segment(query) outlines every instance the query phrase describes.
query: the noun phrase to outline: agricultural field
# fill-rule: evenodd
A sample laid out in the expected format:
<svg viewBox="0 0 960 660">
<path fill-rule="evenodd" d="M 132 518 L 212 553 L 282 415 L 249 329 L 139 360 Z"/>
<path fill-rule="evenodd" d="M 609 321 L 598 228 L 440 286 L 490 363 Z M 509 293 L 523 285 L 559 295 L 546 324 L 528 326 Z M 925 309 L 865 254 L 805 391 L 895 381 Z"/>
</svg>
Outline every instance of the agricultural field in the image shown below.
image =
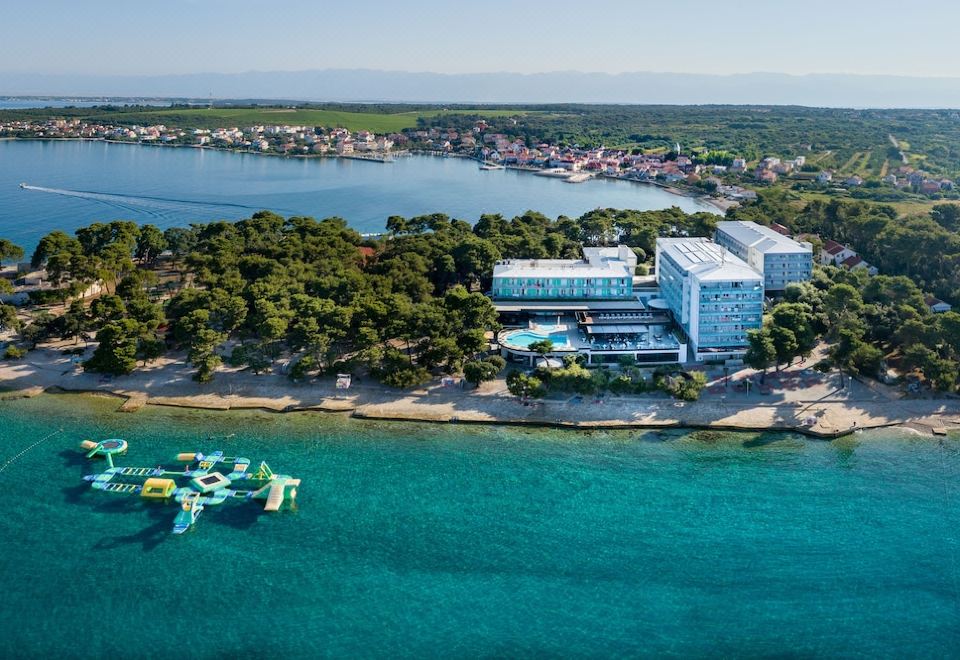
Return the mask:
<svg viewBox="0 0 960 660">
<path fill-rule="evenodd" d="M 421 117 L 432 123 L 447 114 L 469 114 L 473 116 L 495 117 L 522 114 L 522 111 L 490 110 L 429 110 L 389 113 L 318 109 L 280 108 L 182 108 L 136 112 L 121 112 L 98 114 L 97 120 L 127 124 L 166 124 L 185 127 L 209 128 L 271 124 L 341 127 L 354 131 L 365 130 L 377 133 L 399 132 L 404 129 L 416 127 Z"/>
<path fill-rule="evenodd" d="M 367 130 L 377 133 L 397 132 L 418 126 L 418 122 L 434 125 L 447 123 L 444 117 L 450 117 L 450 122 L 471 121 L 478 116 L 490 120 L 528 115 L 530 111 L 519 108 L 502 108 L 465 107 L 443 108 L 434 106 L 331 104 L 325 106 L 297 107 L 268 106 L 224 107 L 118 107 L 0 110 L 0 121 L 21 120 L 39 120 L 53 117 L 78 118 L 82 120 L 125 125 L 143 125 L 162 124 L 184 128 L 213 128 L 258 125 L 297 125 L 347 128 L 352 131 Z"/>
<path fill-rule="evenodd" d="M 873 204 L 882 204 L 894 208 L 899 216 L 916 216 L 929 214 L 933 207 L 944 203 L 943 200 L 935 200 L 923 198 L 919 196 L 912 196 L 907 199 L 895 201 L 887 201 L 879 202 L 868 200 L 863 200 Z M 807 203 L 817 200 L 827 202 L 837 199 L 844 199 L 851 200 L 855 199 L 847 191 L 839 192 L 803 191 L 797 192 L 791 191 L 791 204 L 798 209 L 805 207 Z"/>
</svg>

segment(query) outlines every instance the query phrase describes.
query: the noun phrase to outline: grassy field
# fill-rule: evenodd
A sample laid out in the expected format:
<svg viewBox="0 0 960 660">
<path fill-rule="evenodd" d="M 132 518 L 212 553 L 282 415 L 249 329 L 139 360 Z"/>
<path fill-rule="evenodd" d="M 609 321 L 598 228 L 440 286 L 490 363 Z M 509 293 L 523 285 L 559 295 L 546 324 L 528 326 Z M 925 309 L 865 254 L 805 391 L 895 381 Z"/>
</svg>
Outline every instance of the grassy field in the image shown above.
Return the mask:
<svg viewBox="0 0 960 660">
<path fill-rule="evenodd" d="M 832 151 L 827 150 L 823 152 L 819 153 L 807 158 L 807 163 L 814 165 L 822 163 L 832 155 Z"/>
<path fill-rule="evenodd" d="M 861 161 L 855 165 L 855 173 L 864 176 L 868 176 L 874 173 L 870 163 L 872 152 L 868 150 L 864 153 Z"/>
<path fill-rule="evenodd" d="M 944 200 L 932 200 L 910 199 L 911 200 L 884 202 L 872 202 L 866 199 L 867 203 L 882 204 L 895 208 L 898 214 L 902 216 L 915 215 L 924 215 L 929 213 L 933 206 L 944 203 Z M 801 208 L 811 201 L 818 200 L 828 202 L 838 198 L 843 199 L 850 199 L 850 197 L 841 195 L 833 195 L 821 192 L 813 191 L 804 191 L 797 194 L 797 198 L 792 203 L 799 208 Z"/>
<path fill-rule="evenodd" d="M 855 171 L 856 165 L 861 159 L 864 153 L 860 152 L 855 152 L 839 169 L 843 172 L 851 172 Z"/>
<path fill-rule="evenodd" d="M 520 110 L 431 110 L 388 114 L 315 109 L 252 108 L 178 108 L 137 112 L 100 113 L 90 118 L 99 121 L 129 124 L 166 124 L 184 127 L 209 128 L 271 124 L 276 125 L 298 125 L 348 128 L 352 131 L 367 130 L 378 133 L 394 132 L 417 126 L 417 121 L 419 117 L 432 118 L 441 117 L 446 114 L 475 114 L 487 117 L 518 116 L 528 112 Z"/>
</svg>

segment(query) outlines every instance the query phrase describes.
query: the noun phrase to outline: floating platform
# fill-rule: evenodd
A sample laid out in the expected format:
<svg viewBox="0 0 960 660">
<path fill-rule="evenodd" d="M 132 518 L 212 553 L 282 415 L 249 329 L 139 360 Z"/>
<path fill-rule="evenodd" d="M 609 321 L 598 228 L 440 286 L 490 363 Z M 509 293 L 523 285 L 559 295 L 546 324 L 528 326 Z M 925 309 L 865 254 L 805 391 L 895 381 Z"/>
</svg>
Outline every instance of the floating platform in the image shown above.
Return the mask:
<svg viewBox="0 0 960 660">
<path fill-rule="evenodd" d="M 101 472 L 84 476 L 94 490 L 140 496 L 144 498 L 180 504 L 180 509 L 175 518 L 172 531 L 176 534 L 184 533 L 195 524 L 201 512 L 208 506 L 216 506 L 228 501 L 244 501 L 265 500 L 263 510 L 273 512 L 281 510 L 284 504 L 292 506 L 295 502 L 300 479 L 276 473 L 263 461 L 255 470 L 250 470 L 251 462 L 248 458 L 226 456 L 221 450 L 206 454 L 198 452 L 181 453 L 176 456 L 177 466 L 123 467 L 113 465 L 113 456 L 126 453 L 128 446 L 125 440 L 109 439 L 98 442 L 87 440 L 80 443 L 88 458 L 105 457 L 110 467 Z"/>
<path fill-rule="evenodd" d="M 93 458 L 101 457 L 106 459 L 111 468 L 113 465 L 113 456 L 125 454 L 128 449 L 128 445 L 126 441 L 121 439 L 113 438 L 97 442 L 90 440 L 83 440 L 80 445 L 82 449 L 87 451 L 86 458 Z"/>
</svg>

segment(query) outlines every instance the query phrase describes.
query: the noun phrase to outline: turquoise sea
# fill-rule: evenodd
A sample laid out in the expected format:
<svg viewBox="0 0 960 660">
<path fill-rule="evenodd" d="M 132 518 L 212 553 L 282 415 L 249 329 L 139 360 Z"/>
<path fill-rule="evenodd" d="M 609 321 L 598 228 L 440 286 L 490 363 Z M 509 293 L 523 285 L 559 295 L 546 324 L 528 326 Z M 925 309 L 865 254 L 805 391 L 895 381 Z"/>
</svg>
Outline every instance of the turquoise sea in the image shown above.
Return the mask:
<svg viewBox="0 0 960 660">
<path fill-rule="evenodd" d="M 563 214 L 576 217 L 598 206 L 647 210 L 677 206 L 687 211 L 718 211 L 708 204 L 648 185 L 624 181 L 596 180 L 576 184 L 516 171 L 480 171 L 473 160 L 421 156 L 401 158 L 390 164 L 339 159 L 283 158 L 195 149 L 71 141 L 7 141 L 0 141 L 0 236 L 22 245 L 29 255 L 42 235 L 57 228 L 68 232 L 92 222 L 125 219 L 152 223 L 162 228 L 220 219 L 237 220 L 265 208 L 285 215 L 340 216 L 363 234 L 383 231 L 387 217 L 441 212 L 473 223 L 484 213 L 502 213 L 509 218 L 532 208 L 553 217 Z"/>
<path fill-rule="evenodd" d="M 722 434 L 698 432 L 570 432 L 498 427 L 370 423 L 333 415 L 190 411 L 149 407 L 136 413 L 116 413 L 118 400 L 75 395 L 0 402 L 0 464 L 39 439 L 56 432 L 0 472 L 5 509 L 0 519 L 0 657 L 237 657 L 240 653 L 268 657 L 586 657 L 636 656 L 948 657 L 960 655 L 960 442 L 916 437 L 897 430 L 823 442 L 786 434 Z M 150 466 L 170 459 L 179 451 L 225 449 L 302 478 L 298 510 L 264 515 L 242 504 L 204 511 L 197 528 L 180 538 L 169 535 L 173 509 L 127 496 L 90 491 L 80 477 L 93 467 L 75 449 L 81 438 L 126 437 L 131 447 L 124 464 Z"/>
</svg>

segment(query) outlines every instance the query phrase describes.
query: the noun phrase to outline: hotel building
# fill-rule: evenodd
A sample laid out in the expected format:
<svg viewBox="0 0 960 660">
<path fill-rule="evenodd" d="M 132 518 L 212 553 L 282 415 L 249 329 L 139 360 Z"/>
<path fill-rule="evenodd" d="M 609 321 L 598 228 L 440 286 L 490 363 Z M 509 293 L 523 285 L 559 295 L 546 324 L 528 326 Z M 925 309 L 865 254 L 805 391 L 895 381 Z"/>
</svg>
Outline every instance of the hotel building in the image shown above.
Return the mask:
<svg viewBox="0 0 960 660">
<path fill-rule="evenodd" d="M 748 346 L 747 331 L 761 327 L 763 310 L 764 277 L 731 252 L 705 238 L 658 238 L 656 245 L 656 277 L 660 290 L 660 295 L 689 344 L 689 358 L 696 361 L 734 359 L 742 357 Z"/>
<path fill-rule="evenodd" d="M 812 275 L 813 261 L 813 250 L 810 243 L 798 242 L 767 227 L 753 222 L 743 221 L 724 221 L 718 223 L 714 239 L 717 244 L 725 248 L 764 277 L 764 287 L 766 291 L 775 293 L 782 292 L 788 284 L 810 280 Z"/>
<path fill-rule="evenodd" d="M 605 300 L 630 299 L 633 293 L 633 277 L 637 262 L 636 254 L 628 247 L 622 245 L 614 248 L 584 248 L 584 258 L 580 260 L 550 259 L 517 259 L 501 261 L 494 266 L 493 279 L 493 295 L 494 299 L 563 300 Z"/>
<path fill-rule="evenodd" d="M 656 299 L 657 291 L 652 278 L 635 278 L 636 255 L 628 246 L 607 248 L 584 248 L 584 258 L 577 260 L 543 259 L 517 259 L 500 262 L 494 266 L 492 295 L 504 329 L 498 337 L 502 355 L 508 360 L 534 366 L 543 360 L 558 360 L 566 355 L 582 355 L 593 365 L 615 365 L 626 355 L 641 364 L 672 364 L 686 361 L 686 344 L 677 337 L 672 319 L 663 301 Z M 548 339 L 553 347 L 548 357 L 542 357 L 529 345 Z"/>
</svg>

